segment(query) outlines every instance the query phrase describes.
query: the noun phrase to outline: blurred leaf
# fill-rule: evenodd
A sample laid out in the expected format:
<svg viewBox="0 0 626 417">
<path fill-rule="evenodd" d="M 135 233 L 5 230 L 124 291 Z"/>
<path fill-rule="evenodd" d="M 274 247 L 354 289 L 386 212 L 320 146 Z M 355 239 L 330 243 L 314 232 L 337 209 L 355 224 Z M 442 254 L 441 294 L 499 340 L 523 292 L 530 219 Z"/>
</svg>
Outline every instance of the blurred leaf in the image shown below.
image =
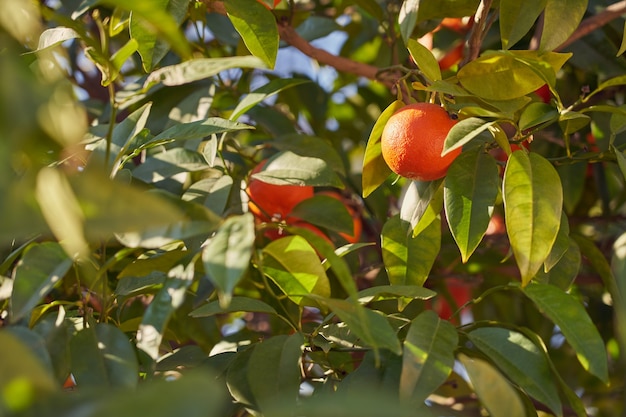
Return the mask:
<svg viewBox="0 0 626 417">
<path fill-rule="evenodd" d="M 294 303 L 302 305 L 307 303 L 306 295 L 315 294 L 324 297 L 330 296 L 330 284 L 316 252 L 306 240 L 300 236 L 287 236 L 273 241 L 263 248 L 263 252 L 266 256 L 263 261 L 262 271 L 278 285 L 281 289 Z"/>
<path fill-rule="evenodd" d="M 403 362 L 400 383 L 400 398 L 416 405 L 423 403 L 437 388 L 445 382 L 452 371 L 454 364 L 454 352 L 457 348 L 458 338 L 456 329 L 448 321 L 442 320 L 433 311 L 427 310 L 417 316 L 411 323 L 403 346 Z"/>
<path fill-rule="evenodd" d="M 480 243 L 488 227 L 499 190 L 500 182 L 498 168 L 494 160 L 480 148 L 473 150 L 467 151 L 460 154 L 449 168 L 444 184 L 444 197 L 447 221 L 453 236 L 461 253 L 462 261 L 466 262 Z"/>
<path fill-rule="evenodd" d="M 257 1 L 245 0 L 230 0 L 224 3 L 228 16 L 236 30 L 241 36 L 246 46 L 251 53 L 262 60 L 268 68 L 273 69 L 275 65 L 279 42 L 279 37 L 276 19 L 272 13 L 264 6 Z"/>
<path fill-rule="evenodd" d="M 608 368 L 606 351 L 603 340 L 582 304 L 571 295 L 552 285 L 538 284 L 533 284 L 525 287 L 524 292 L 535 304 L 537 308 L 558 326 L 569 343 L 576 352 L 579 360 L 586 370 L 608 384 Z"/>
<path fill-rule="evenodd" d="M 409 52 L 415 63 L 430 82 L 438 81 L 442 79 L 441 72 L 438 62 L 430 50 L 413 39 L 408 39 L 407 45 Z"/>
<path fill-rule="evenodd" d="M 397 215 L 385 221 L 382 232 L 382 249 L 383 261 L 389 278 L 389 282 L 393 285 L 415 285 L 422 286 L 428 277 L 435 260 L 439 252 L 441 237 L 441 225 L 439 221 L 434 221 L 416 237 L 412 237 L 409 223 L 402 220 Z"/>
<path fill-rule="evenodd" d="M 513 46 L 526 35 L 533 26 L 535 22 L 544 9 L 548 0 L 534 0 L 521 2 L 513 1 L 502 1 L 500 4 L 499 14 L 500 30 L 503 48 L 508 49 Z"/>
<path fill-rule="evenodd" d="M 533 152 L 528 155 L 523 151 L 515 151 L 509 157 L 504 175 L 503 192 L 505 211 L 506 227 L 516 261 L 521 273 L 522 285 L 527 285 L 548 257 L 555 241 L 560 227 L 562 208 L 562 189 L 559 177 L 554 168 L 546 159 Z"/>
<path fill-rule="evenodd" d="M 214 236 L 210 238 L 202 250 L 202 259 L 208 278 L 217 288 L 221 306 L 225 308 L 227 307 L 237 284 L 247 270 L 251 259 L 255 238 L 254 219 L 252 213 L 246 213 L 227 218 Z"/>
<path fill-rule="evenodd" d="M 224 175 L 218 178 L 204 178 L 192 184 L 185 192 L 181 198 L 185 201 L 189 201 L 203 205 L 213 212 L 219 215 L 223 213 L 227 206 L 229 197 L 233 189 L 234 182 L 232 177 L 228 175 Z"/>
<path fill-rule="evenodd" d="M 318 226 L 339 232 L 354 234 L 352 217 L 343 203 L 337 199 L 327 195 L 318 194 L 301 202 L 291 211 L 290 216 L 301 219 Z"/>
<path fill-rule="evenodd" d="M 412 34 L 417 22 L 418 11 L 420 6 L 420 0 L 408 0 L 403 2 L 400 11 L 398 18 L 399 23 L 400 27 L 400 33 L 405 43 L 408 43 L 408 41 L 412 36 Z"/>
<path fill-rule="evenodd" d="M 160 356 L 160 347 L 167 324 L 173 312 L 183 304 L 187 289 L 191 284 L 194 277 L 195 267 L 195 263 L 185 258 L 171 269 L 168 274 L 168 278 L 165 282 L 162 289 L 154 296 L 144 313 L 137 335 L 137 348 L 143 351 L 151 358 L 155 360 Z"/>
<path fill-rule="evenodd" d="M 561 403 L 558 392 L 553 380 L 550 366 L 546 358 L 536 345 L 526 337 L 520 333 L 507 329 L 495 327 L 483 327 L 472 331 L 468 334 L 469 340 L 491 360 L 497 365 L 504 374 L 529 395 L 544 404 L 558 416 L 562 415 Z"/>
<path fill-rule="evenodd" d="M 46 350 L 50 357 L 55 376 L 58 382 L 64 382 L 67 377 L 70 373 L 71 368 L 70 363 L 71 357 L 70 352 L 71 330 L 69 326 L 69 321 L 65 319 L 65 309 L 61 306 L 57 315 L 51 314 L 45 316 L 38 321 L 33 327 L 32 331 L 41 336 Z"/>
<path fill-rule="evenodd" d="M 367 197 L 381 185 L 389 176 L 392 172 L 387 165 L 382 156 L 381 145 L 380 141 L 383 129 L 390 117 L 398 110 L 405 105 L 402 101 L 397 100 L 392 103 L 381 113 L 373 127 L 368 140 L 363 161 L 363 175 L 362 177 L 363 197 Z"/>
<path fill-rule="evenodd" d="M 621 75 L 609 79 L 600 83 L 597 88 L 592 91 L 587 95 L 583 98 L 583 102 L 587 102 L 595 95 L 609 88 L 621 85 L 626 85 L 626 75 Z"/>
<path fill-rule="evenodd" d="M 223 71 L 234 68 L 251 68 L 260 69 L 266 67 L 262 61 L 258 58 L 253 56 L 233 56 L 235 57 L 213 58 L 200 58 L 164 67 L 152 72 L 146 80 L 144 87 L 148 87 L 157 83 L 161 83 L 166 86 L 177 86 L 208 78 L 218 74 Z"/>
<path fill-rule="evenodd" d="M 184 174 L 190 172 L 201 171 L 209 168 L 207 161 L 200 153 L 180 147 L 175 148 L 161 152 L 149 157 L 140 165 L 132 171 L 133 177 L 141 180 L 149 184 L 157 183 L 165 179 L 170 178 L 178 174 Z"/>
<path fill-rule="evenodd" d="M 135 352 L 127 336 L 119 329 L 113 325 L 105 323 L 99 323 L 94 327 L 88 327 L 81 330 L 72 337 L 70 346 L 71 350 L 71 369 L 78 385 L 85 388 L 92 387 L 122 387 L 127 389 L 137 387 L 139 375 L 139 368 Z"/>
<path fill-rule="evenodd" d="M 615 277 L 622 277 L 616 281 L 613 287 L 609 287 L 615 311 L 614 316 L 616 322 L 615 326 L 616 330 L 616 336 L 620 350 L 626 348 L 626 283 L 623 277 L 626 276 L 626 234 L 623 234 L 616 239 L 613 245 L 613 253 L 611 259 L 611 270 Z"/>
<path fill-rule="evenodd" d="M 481 402 L 491 416 L 497 416 L 524 417 L 527 415 L 523 403 L 515 389 L 505 377 L 496 369 L 487 362 L 481 359 L 469 357 L 463 354 L 459 354 L 459 359 L 467 371 L 470 381 Z"/>
<path fill-rule="evenodd" d="M 310 82 L 310 80 L 302 79 L 283 79 L 279 78 L 270 81 L 266 84 L 247 94 L 237 105 L 230 115 L 229 120 L 237 120 L 242 115 L 246 113 L 249 109 L 284 90 L 304 83 Z"/>
<path fill-rule="evenodd" d="M 142 276 L 131 276 L 119 277 L 118 283 L 115 290 L 115 294 L 123 297 L 126 296 L 137 296 L 141 294 L 148 294 L 153 293 L 160 289 L 167 279 L 167 273 L 160 271 L 151 271 Z"/>
<path fill-rule="evenodd" d="M 433 297 L 437 294 L 433 291 L 424 287 L 415 285 L 378 285 L 359 291 L 358 296 L 359 301 L 365 304 L 381 300 L 400 298 L 400 297 L 414 299 L 426 300 Z"/>
<path fill-rule="evenodd" d="M 471 118 L 461 120 L 451 128 L 445 140 L 442 155 L 446 155 L 451 151 L 460 148 L 479 135 L 491 128 L 496 122 L 494 121 L 489 122 L 476 117 L 469 117 Z"/>
<path fill-rule="evenodd" d="M 257 344 L 249 359 L 247 375 L 251 392 L 255 399 L 261 411 L 266 415 L 272 415 L 271 409 L 278 403 L 295 405 L 297 400 L 301 381 L 301 374 L 300 369 L 303 351 L 304 340 L 301 334 L 296 333 L 290 336 L 284 335 L 277 335 Z"/>
<path fill-rule="evenodd" d="M 64 251 L 60 244 L 54 242 L 34 243 L 26 249 L 22 258 L 16 269 L 10 307 L 10 317 L 12 321 L 16 322 L 30 315 L 34 307 L 39 304 L 65 275 L 73 265 L 73 261 Z"/>
<path fill-rule="evenodd" d="M 543 51 L 550 51 L 555 49 L 568 39 L 571 34 L 577 29 L 587 9 L 588 0 L 547 0 L 544 13 L 544 22 L 539 49 Z"/>
<path fill-rule="evenodd" d="M 271 314 L 277 314 L 275 309 L 263 301 L 251 298 L 238 296 L 234 296 L 227 307 L 221 307 L 219 301 L 212 301 L 194 310 L 190 314 L 191 317 L 204 317 L 221 314 L 236 312 L 255 312 Z"/>
<path fill-rule="evenodd" d="M 169 45 L 164 39 L 159 38 L 153 28 L 146 24 L 144 17 L 135 13 L 131 13 L 130 24 L 130 34 L 132 38 L 136 40 L 139 46 L 138 50 L 141 57 L 144 70 L 148 73 L 152 71 L 169 51 Z M 180 25 L 187 14 L 187 10 L 190 0 L 153 0 L 152 7 L 158 9 L 160 13 L 164 12 L 171 16 L 176 23 Z"/>
<path fill-rule="evenodd" d="M 68 40 L 73 39 L 80 37 L 80 35 L 73 29 L 67 27 L 63 27 L 59 26 L 59 27 L 50 28 L 41 33 L 39 39 L 37 48 L 35 52 L 40 52 L 48 48 L 50 48 L 60 44 Z"/>
<path fill-rule="evenodd" d="M 262 170 L 252 175 L 251 177 L 267 183 L 279 185 L 296 185 L 327 186 L 339 188 L 343 188 L 343 184 L 341 180 L 328 164 L 320 158 L 300 156 L 290 151 L 283 151 L 268 159 Z"/>
</svg>

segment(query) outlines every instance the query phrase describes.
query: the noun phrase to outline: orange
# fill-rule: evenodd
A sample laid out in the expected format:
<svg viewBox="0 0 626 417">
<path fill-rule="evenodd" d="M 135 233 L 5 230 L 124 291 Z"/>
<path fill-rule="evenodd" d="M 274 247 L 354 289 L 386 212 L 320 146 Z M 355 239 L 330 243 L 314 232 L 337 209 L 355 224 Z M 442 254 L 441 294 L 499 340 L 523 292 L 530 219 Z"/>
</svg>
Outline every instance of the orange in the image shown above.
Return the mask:
<svg viewBox="0 0 626 417">
<path fill-rule="evenodd" d="M 456 124 L 456 120 L 451 119 L 445 109 L 439 105 L 427 103 L 417 103 L 402 107 L 390 117 L 383 130 L 381 138 L 381 144 L 382 156 L 391 170 L 399 175 L 413 180 L 428 181 L 436 180 L 445 176 L 450 165 L 461 152 L 460 148 L 441 156 L 445 139 L 451 128 Z"/>
<path fill-rule="evenodd" d="M 289 185 L 279 185 L 267 183 L 257 179 L 251 179 L 248 184 L 247 193 L 250 199 L 248 205 L 251 212 L 259 219 L 263 221 L 271 221 L 275 219 L 281 220 L 287 218 L 295 206 L 302 201 L 313 196 L 314 190 L 312 186 Z M 268 161 L 263 159 L 252 171 L 250 175 L 260 172 Z"/>
<path fill-rule="evenodd" d="M 362 230 L 362 221 L 360 216 L 353 206 L 351 206 L 348 198 L 344 198 L 339 192 L 333 191 L 324 191 L 317 194 L 327 195 L 334 198 L 342 202 L 352 217 L 353 221 L 353 234 L 344 233 L 340 232 L 339 235 L 343 237 L 348 243 L 355 243 L 359 241 L 361 236 Z"/>
<path fill-rule="evenodd" d="M 461 61 L 464 55 L 465 43 L 461 42 L 451 49 L 438 61 L 440 69 L 443 71 L 447 70 Z"/>
</svg>

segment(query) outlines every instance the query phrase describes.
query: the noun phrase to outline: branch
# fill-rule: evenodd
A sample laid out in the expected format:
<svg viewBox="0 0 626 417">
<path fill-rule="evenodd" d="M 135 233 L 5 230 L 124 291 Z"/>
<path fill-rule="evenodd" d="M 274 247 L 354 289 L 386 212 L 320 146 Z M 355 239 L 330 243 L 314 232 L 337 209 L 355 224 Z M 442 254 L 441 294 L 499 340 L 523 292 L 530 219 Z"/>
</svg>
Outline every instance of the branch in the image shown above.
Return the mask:
<svg viewBox="0 0 626 417">
<path fill-rule="evenodd" d="M 356 61 L 340 56 L 334 55 L 322 49 L 315 47 L 299 35 L 293 27 L 287 22 L 278 22 L 278 29 L 281 40 L 294 47 L 309 57 L 318 61 L 319 63 L 330 66 L 341 72 L 352 74 L 372 80 L 379 81 L 386 85 L 390 86 L 394 84 L 399 77 L 398 74 L 381 71 L 378 67 Z M 208 12 L 215 12 L 223 15 L 227 14 L 226 10 L 222 1 L 208 0 L 203 0 Z"/>
</svg>

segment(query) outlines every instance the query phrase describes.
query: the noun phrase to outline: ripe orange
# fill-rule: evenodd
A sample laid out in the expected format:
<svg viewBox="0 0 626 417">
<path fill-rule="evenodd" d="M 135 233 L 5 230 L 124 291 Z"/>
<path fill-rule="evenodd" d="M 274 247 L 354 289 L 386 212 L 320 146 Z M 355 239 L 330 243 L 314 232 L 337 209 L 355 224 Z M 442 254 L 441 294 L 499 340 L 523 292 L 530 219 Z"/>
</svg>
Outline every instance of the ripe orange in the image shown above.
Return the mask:
<svg viewBox="0 0 626 417">
<path fill-rule="evenodd" d="M 417 103 L 403 107 L 391 116 L 383 130 L 381 138 L 381 144 L 382 156 L 392 171 L 402 176 L 413 180 L 430 181 L 444 177 L 451 163 L 461 152 L 460 148 L 441 156 L 445 139 L 451 128 L 456 124 L 456 120 L 451 119 L 445 109 L 439 105 L 427 103 Z"/>
<path fill-rule="evenodd" d="M 250 199 L 248 204 L 249 209 L 257 218 L 263 221 L 270 221 L 273 219 L 286 219 L 295 206 L 302 201 L 313 196 L 314 190 L 312 186 L 289 185 L 282 185 L 270 184 L 257 179 L 251 179 L 248 184 L 247 193 Z M 263 159 L 252 171 L 250 175 L 260 172 L 268 161 Z"/>
<path fill-rule="evenodd" d="M 465 43 L 461 42 L 451 49 L 438 61 L 440 69 L 443 71 L 447 70 L 461 61 L 464 55 L 465 47 Z"/>
</svg>

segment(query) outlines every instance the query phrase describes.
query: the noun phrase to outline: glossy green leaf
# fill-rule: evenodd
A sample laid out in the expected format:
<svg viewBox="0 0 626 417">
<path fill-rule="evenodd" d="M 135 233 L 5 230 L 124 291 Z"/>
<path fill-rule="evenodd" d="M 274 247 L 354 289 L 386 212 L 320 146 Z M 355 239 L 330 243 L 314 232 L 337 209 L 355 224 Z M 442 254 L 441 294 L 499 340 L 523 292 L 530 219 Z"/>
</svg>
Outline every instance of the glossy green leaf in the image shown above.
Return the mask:
<svg viewBox="0 0 626 417">
<path fill-rule="evenodd" d="M 254 312 L 272 314 L 277 314 L 275 309 L 263 301 L 251 298 L 239 296 L 233 296 L 226 308 L 221 307 L 219 301 L 212 301 L 194 310 L 190 314 L 191 317 L 204 317 L 221 314 L 236 312 Z"/>
<path fill-rule="evenodd" d="M 135 351 L 128 338 L 118 327 L 105 323 L 99 323 L 94 327 L 83 328 L 73 336 L 70 343 L 71 357 L 71 369 L 78 385 L 82 387 L 114 387 L 133 388 L 137 385 L 139 376 L 139 368 Z"/>
<path fill-rule="evenodd" d="M 433 311 L 427 310 L 417 316 L 411 323 L 404 344 L 402 370 L 400 380 L 400 395 L 402 399 L 417 405 L 423 403 L 426 398 L 445 382 L 452 371 L 454 364 L 454 352 L 457 347 L 458 341 L 457 331 L 451 323 L 441 319 Z"/>
<path fill-rule="evenodd" d="M 561 404 L 557 388 L 554 383 L 550 366 L 546 358 L 537 346 L 523 334 L 509 329 L 494 327 L 484 327 L 471 331 L 468 335 L 470 341 L 491 360 L 495 363 L 502 372 L 529 395 L 547 406 L 558 416 L 562 415 Z"/>
<path fill-rule="evenodd" d="M 524 292 L 535 304 L 537 308 L 558 326 L 569 343 L 576 352 L 579 360 L 586 370 L 608 384 L 608 367 L 606 351 L 603 341 L 597 329 L 587 313 L 583 305 L 573 296 L 554 286 L 542 284 L 533 284 L 525 287 Z"/>
<path fill-rule="evenodd" d="M 441 225 L 439 221 L 434 221 L 416 237 L 412 237 L 412 233 L 408 223 L 402 220 L 397 216 L 393 216 L 384 224 L 382 232 L 382 248 L 383 262 L 389 278 L 389 282 L 393 285 L 415 285 L 422 286 L 427 279 L 439 251 L 441 242 Z"/>
<path fill-rule="evenodd" d="M 202 260 L 208 277 L 218 290 L 218 294 L 222 307 L 227 308 L 236 286 L 248 268 L 252 254 L 255 237 L 254 218 L 251 213 L 245 213 L 241 215 L 232 216 L 226 219 L 215 234 L 202 249 Z"/>
<path fill-rule="evenodd" d="M 538 126 L 556 121 L 559 117 L 559 113 L 554 107 L 542 102 L 533 102 L 525 108 L 520 116 L 519 125 L 520 130 L 524 131 Z"/>
<path fill-rule="evenodd" d="M 270 158 L 260 171 L 251 177 L 267 183 L 279 185 L 295 185 L 326 186 L 343 188 L 343 184 L 338 176 L 326 162 L 320 158 L 300 156 L 290 151 L 284 151 Z"/>
<path fill-rule="evenodd" d="M 540 269 L 537 275 L 537 281 L 543 283 L 548 283 L 561 289 L 564 291 L 568 291 L 579 273 L 582 259 L 581 252 L 576 242 L 572 239 L 568 238 L 569 243 L 567 249 L 559 259 L 557 263 L 552 266 L 549 272 L 545 272 Z"/>
<path fill-rule="evenodd" d="M 302 360 L 304 339 L 301 334 L 297 333 L 290 336 L 284 335 L 279 335 L 269 338 L 255 347 L 249 359 L 247 375 L 251 392 L 255 399 L 260 409 L 266 415 L 272 415 L 271 409 L 279 402 L 296 405 L 301 381 L 301 373 L 300 369 Z"/>
<path fill-rule="evenodd" d="M 499 191 L 500 183 L 498 168 L 494 159 L 487 154 L 480 148 L 465 152 L 460 154 L 450 167 L 444 183 L 444 197 L 447 221 L 453 236 L 461 253 L 462 261 L 466 262 L 480 243 L 488 227 Z"/>
<path fill-rule="evenodd" d="M 367 197 L 381 185 L 389 176 L 392 172 L 387 165 L 382 156 L 381 145 L 380 141 L 383 130 L 388 120 L 394 113 L 405 105 L 402 101 L 397 100 L 392 103 L 381 113 L 373 127 L 368 140 L 363 161 L 363 173 L 362 177 L 363 197 Z"/>
<path fill-rule="evenodd" d="M 441 71 L 437 60 L 429 49 L 413 39 L 408 39 L 407 46 L 409 52 L 415 63 L 422 72 L 427 78 L 430 81 L 434 82 L 442 79 Z"/>
<path fill-rule="evenodd" d="M 289 216 L 304 220 L 312 224 L 338 232 L 353 234 L 353 220 L 344 203 L 337 199 L 327 195 L 320 194 L 307 199 L 299 203 L 292 211 Z"/>
<path fill-rule="evenodd" d="M 459 354 L 459 359 L 467 372 L 470 381 L 483 406 L 487 409 L 489 415 L 494 416 L 526 417 L 526 413 L 524 405 L 519 395 L 508 380 L 495 368 L 488 362 L 481 359 L 469 357 L 463 354 Z"/>
<path fill-rule="evenodd" d="M 249 93 L 240 101 L 232 112 L 229 118 L 231 120 L 237 120 L 242 115 L 246 113 L 249 109 L 284 90 L 311 81 L 304 79 L 297 79 L 293 78 L 283 79 L 279 78 L 270 81 L 266 84 Z"/>
<path fill-rule="evenodd" d="M 400 297 L 414 299 L 426 300 L 433 297 L 437 294 L 433 291 L 424 287 L 415 285 L 378 285 L 359 291 L 358 296 L 359 301 L 366 304 L 372 302 L 382 300 L 400 298 Z"/>
<path fill-rule="evenodd" d="M 568 39 L 571 34 L 577 29 L 587 9 L 588 0 L 547 0 L 544 15 L 544 24 L 539 49 L 543 51 L 550 51 L 555 49 Z"/>
<path fill-rule="evenodd" d="M 591 118 L 585 114 L 572 111 L 568 111 L 560 115 L 558 120 L 560 125 L 561 129 L 565 135 L 569 135 L 585 127 L 591 122 Z"/>
<path fill-rule="evenodd" d="M 152 72 L 146 80 L 145 85 L 147 87 L 157 83 L 161 83 L 166 86 L 175 86 L 182 85 L 214 76 L 225 70 L 236 68 L 248 68 L 259 69 L 267 67 L 259 58 L 252 56 L 233 56 L 235 57 L 215 58 L 204 58 L 187 61 L 177 64 L 164 67 Z"/>
<path fill-rule="evenodd" d="M 130 35 L 139 45 L 138 51 L 141 57 L 144 70 L 148 73 L 154 69 L 165 56 L 169 50 L 169 44 L 163 39 L 158 37 L 156 32 L 146 24 L 145 19 L 135 13 L 131 13 L 130 24 Z M 190 0 L 152 0 L 152 6 L 159 9 L 171 16 L 179 26 L 187 14 L 187 10 Z"/>
<path fill-rule="evenodd" d="M 123 66 L 126 62 L 137 50 L 139 45 L 135 39 L 131 39 L 119 49 L 111 56 L 108 74 L 103 73 L 102 85 L 106 86 L 118 79 L 120 73 Z"/>
<path fill-rule="evenodd" d="M 449 132 L 445 140 L 442 155 L 446 155 L 451 151 L 462 147 L 473 139 L 487 130 L 497 122 L 493 121 L 490 122 L 476 117 L 469 117 L 471 118 L 464 119 L 455 124 Z"/>
<path fill-rule="evenodd" d="M 29 316 L 34 308 L 46 297 L 56 284 L 60 282 L 72 266 L 73 262 L 64 251 L 61 245 L 55 242 L 34 243 L 26 249 L 22 258 L 15 271 L 10 308 L 10 317 L 12 321 L 16 322 Z"/>
<path fill-rule="evenodd" d="M 306 240 L 300 236 L 287 236 L 271 242 L 262 250 L 265 255 L 262 267 L 263 272 L 278 285 L 285 294 L 296 304 L 302 304 L 311 301 L 305 296 L 313 294 L 325 297 L 330 296 L 330 283 L 316 252 Z"/>
<path fill-rule="evenodd" d="M 413 231 L 414 237 L 418 231 L 422 230 L 441 214 L 443 207 L 443 180 L 436 180 L 427 182 L 417 181 L 410 182 L 404 194 L 402 201 L 402 205 L 400 208 L 400 218 L 404 221 L 408 222 Z"/>
<path fill-rule="evenodd" d="M 546 159 L 535 153 L 527 154 L 523 151 L 514 151 L 508 160 L 504 175 L 503 188 L 503 193 L 507 231 L 518 267 L 521 273 L 522 285 L 527 285 L 548 257 L 555 241 L 560 227 L 563 197 L 560 179 L 554 168 Z"/>
<path fill-rule="evenodd" d="M 347 325 L 350 330 L 368 346 L 372 347 L 376 351 L 383 349 L 387 349 L 400 356 L 402 350 L 400 342 L 393 328 L 385 316 L 370 309 L 364 307 L 360 304 L 352 301 L 326 298 L 318 297 L 314 297 L 315 300 L 329 308 L 342 321 Z"/>
<path fill-rule="evenodd" d="M 224 119 L 217 117 L 212 117 L 193 122 L 175 125 L 159 134 L 141 146 L 141 148 L 169 143 L 174 141 L 183 140 L 188 140 L 205 138 L 211 135 L 227 132 L 249 129 L 253 129 L 253 126 Z"/>
<path fill-rule="evenodd" d="M 512 47 L 528 33 L 535 23 L 535 22 L 546 6 L 547 0 L 513 1 L 501 1 L 499 11 L 500 32 L 503 48 L 508 49 Z"/>
<path fill-rule="evenodd" d="M 276 59 L 279 43 L 279 37 L 276 19 L 273 14 L 257 1 L 247 0 L 230 0 L 224 3 L 228 16 L 236 30 L 241 36 L 245 45 L 252 54 L 262 60 L 268 68 L 273 69 Z"/>
<path fill-rule="evenodd" d="M 331 169 L 342 177 L 346 175 L 343 158 L 338 151 L 328 139 L 320 137 L 302 134 L 292 134 L 282 135 L 272 142 L 273 147 L 280 151 L 290 151 L 300 156 L 318 158 L 324 160 Z"/>
<path fill-rule="evenodd" d="M 169 270 L 168 277 L 161 290 L 154 297 L 145 311 L 137 335 L 137 348 L 143 351 L 151 358 L 155 361 L 159 356 L 161 351 L 160 347 L 166 327 L 174 311 L 182 305 L 184 301 L 186 292 L 194 277 L 195 265 L 193 261 L 186 264 L 186 258 Z"/>
</svg>

